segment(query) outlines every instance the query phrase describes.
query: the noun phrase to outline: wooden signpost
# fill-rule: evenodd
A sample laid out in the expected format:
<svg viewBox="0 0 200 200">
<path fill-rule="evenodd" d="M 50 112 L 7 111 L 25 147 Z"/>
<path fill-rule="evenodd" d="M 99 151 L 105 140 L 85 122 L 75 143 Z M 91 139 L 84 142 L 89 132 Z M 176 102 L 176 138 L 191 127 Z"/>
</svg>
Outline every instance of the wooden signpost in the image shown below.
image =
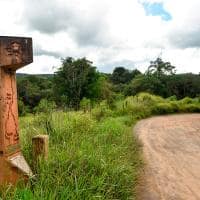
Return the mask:
<svg viewBox="0 0 200 200">
<path fill-rule="evenodd" d="M 33 174 L 29 166 L 25 160 L 20 150 L 19 138 L 18 117 L 17 93 L 16 84 L 16 70 L 24 66 L 33 62 L 32 43 L 32 39 L 30 38 L 12 37 L 0 36 L 0 184 L 4 184 L 9 183 L 14 184 L 22 178 L 23 179 Z"/>
</svg>

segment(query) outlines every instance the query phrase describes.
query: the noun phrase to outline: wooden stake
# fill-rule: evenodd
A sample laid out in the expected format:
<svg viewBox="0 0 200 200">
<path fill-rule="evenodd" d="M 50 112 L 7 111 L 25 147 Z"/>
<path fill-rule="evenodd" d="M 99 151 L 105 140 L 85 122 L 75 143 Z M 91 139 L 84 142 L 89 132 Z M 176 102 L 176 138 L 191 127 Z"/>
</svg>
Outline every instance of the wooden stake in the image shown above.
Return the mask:
<svg viewBox="0 0 200 200">
<path fill-rule="evenodd" d="M 37 162 L 40 158 L 46 160 L 47 160 L 48 156 L 48 150 L 49 136 L 47 135 L 38 135 L 32 138 L 33 153 L 33 157 L 34 161 L 36 161 Z"/>
</svg>

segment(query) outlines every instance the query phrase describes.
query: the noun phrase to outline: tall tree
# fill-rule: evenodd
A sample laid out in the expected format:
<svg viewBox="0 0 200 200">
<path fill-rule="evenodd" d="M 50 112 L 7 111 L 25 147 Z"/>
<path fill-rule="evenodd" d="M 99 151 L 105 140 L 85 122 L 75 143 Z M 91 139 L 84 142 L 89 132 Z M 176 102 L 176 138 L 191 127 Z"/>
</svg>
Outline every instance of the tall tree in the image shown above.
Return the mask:
<svg viewBox="0 0 200 200">
<path fill-rule="evenodd" d="M 97 81 L 99 77 L 99 73 L 96 71 L 96 67 L 92 66 L 92 62 L 86 59 L 87 58 L 76 59 L 76 60 L 71 57 L 66 57 L 68 58 L 62 59 L 62 65 L 54 75 L 54 89 L 56 97 L 58 103 L 62 103 L 60 99 L 64 99 L 64 103 L 71 107 L 77 109 L 79 108 L 79 104 L 82 98 L 84 97 L 91 98 L 92 93 L 91 95 L 90 91 Z M 65 98 L 60 98 L 63 97 Z"/>
<path fill-rule="evenodd" d="M 172 63 L 168 62 L 164 62 L 161 58 L 158 57 L 155 61 L 151 61 L 146 73 L 147 75 L 151 74 L 149 75 L 157 75 L 155 76 L 159 77 L 163 75 L 170 75 L 175 74 L 175 67 L 170 64 Z"/>
<path fill-rule="evenodd" d="M 139 75 L 136 77 L 126 86 L 124 94 L 128 96 L 133 95 L 135 95 L 140 92 L 147 92 L 159 95 L 164 96 L 166 92 L 166 88 L 162 81 L 155 76 L 151 75 Z"/>
<path fill-rule="evenodd" d="M 130 82 L 136 75 L 141 74 L 141 72 L 140 71 L 136 69 L 132 71 L 127 69 L 123 67 L 116 67 L 113 71 L 113 72 L 110 78 L 113 83 L 116 84 L 125 84 Z"/>
</svg>

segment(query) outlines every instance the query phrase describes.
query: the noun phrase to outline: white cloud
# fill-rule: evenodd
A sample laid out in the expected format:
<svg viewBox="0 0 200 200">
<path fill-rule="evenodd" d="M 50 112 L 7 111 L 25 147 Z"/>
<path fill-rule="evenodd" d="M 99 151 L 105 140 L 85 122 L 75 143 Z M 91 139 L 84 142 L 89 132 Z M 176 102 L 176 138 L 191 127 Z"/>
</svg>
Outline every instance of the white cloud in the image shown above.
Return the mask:
<svg viewBox="0 0 200 200">
<path fill-rule="evenodd" d="M 199 73 L 200 55 L 200 38 L 199 34 L 200 30 L 200 13 L 199 15 L 200 4 L 199 0 L 182 1 L 178 0 L 105 0 L 98 1 L 96 0 L 34 0 L 0 0 L 0 30 L 2 35 L 7 35 L 28 36 L 33 37 L 34 49 L 34 63 L 22 69 L 23 72 L 34 73 L 49 73 L 53 72 L 52 66 L 60 65 L 60 57 L 72 56 L 76 58 L 81 57 L 86 57 L 95 63 L 98 69 L 110 72 L 115 66 L 120 65 L 131 68 L 136 67 L 143 71 L 148 66 L 148 62 L 155 59 L 162 51 L 164 59 L 177 66 L 179 72 L 191 72 Z M 161 16 L 146 16 L 145 11 L 141 2 L 152 3 L 162 3 L 165 10 L 172 16 L 172 20 L 168 21 L 164 21 Z"/>
<path fill-rule="evenodd" d="M 35 56 L 34 58 L 34 62 L 31 64 L 19 70 L 20 73 L 25 73 L 36 74 L 40 74 L 44 73 L 47 74 L 52 73 L 54 72 L 56 68 L 60 66 L 60 60 L 55 58 L 56 57 L 50 56 L 40 55 L 42 56 Z"/>
<path fill-rule="evenodd" d="M 180 73 L 184 73 L 188 72 L 199 73 L 200 71 L 200 64 L 199 60 L 200 56 L 200 49 L 198 48 L 188 48 L 184 49 L 171 49 L 167 51 L 163 52 L 163 59 L 168 60 L 175 66 L 179 66 L 177 68 L 177 72 Z"/>
</svg>

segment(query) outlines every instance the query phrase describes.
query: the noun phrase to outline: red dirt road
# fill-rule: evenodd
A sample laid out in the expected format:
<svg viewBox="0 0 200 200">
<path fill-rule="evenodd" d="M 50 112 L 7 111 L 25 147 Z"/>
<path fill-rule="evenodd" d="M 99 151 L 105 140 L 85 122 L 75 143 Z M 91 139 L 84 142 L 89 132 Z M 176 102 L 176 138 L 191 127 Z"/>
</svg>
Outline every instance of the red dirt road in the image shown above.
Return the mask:
<svg viewBox="0 0 200 200">
<path fill-rule="evenodd" d="M 135 131 L 141 141 L 143 146 L 144 158 L 146 165 L 138 192 L 139 199 L 144 200 L 200 200 L 200 114 L 186 114 L 182 115 L 160 116 L 143 120 L 136 124 Z"/>
</svg>

